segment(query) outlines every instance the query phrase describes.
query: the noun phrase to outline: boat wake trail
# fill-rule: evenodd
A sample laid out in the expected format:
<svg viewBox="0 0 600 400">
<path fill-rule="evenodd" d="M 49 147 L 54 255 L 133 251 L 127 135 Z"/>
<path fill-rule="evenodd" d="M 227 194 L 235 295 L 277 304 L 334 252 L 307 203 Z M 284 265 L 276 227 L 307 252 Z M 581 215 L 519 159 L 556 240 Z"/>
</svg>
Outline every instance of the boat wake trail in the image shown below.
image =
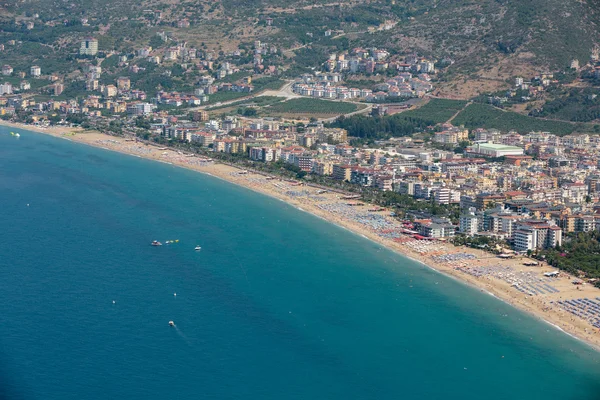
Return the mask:
<svg viewBox="0 0 600 400">
<path fill-rule="evenodd" d="M 187 337 L 177 326 L 178 325 L 175 325 L 173 326 L 178 335 L 190 346 L 192 346 L 191 342 L 190 341 Z"/>
</svg>

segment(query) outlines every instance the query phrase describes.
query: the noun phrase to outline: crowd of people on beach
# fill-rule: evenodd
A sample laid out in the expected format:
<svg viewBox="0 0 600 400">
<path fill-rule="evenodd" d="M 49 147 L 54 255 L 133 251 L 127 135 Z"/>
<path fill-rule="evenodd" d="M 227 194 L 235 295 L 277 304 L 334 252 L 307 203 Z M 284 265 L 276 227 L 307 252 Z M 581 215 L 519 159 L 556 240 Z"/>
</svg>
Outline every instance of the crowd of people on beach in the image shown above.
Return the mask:
<svg viewBox="0 0 600 400">
<path fill-rule="evenodd" d="M 380 212 L 371 212 L 360 206 L 349 205 L 338 201 L 323 204 L 319 204 L 318 207 L 323 210 L 336 216 L 337 217 L 352 221 L 365 227 L 380 237 L 389 238 L 400 237 L 395 233 L 399 234 L 401 227 L 399 223 L 394 223 L 393 219 L 387 218 Z"/>
<path fill-rule="evenodd" d="M 304 198 L 317 202 L 327 201 L 327 198 L 323 196 L 317 195 L 314 192 L 306 190 L 289 190 L 285 192 L 286 195 L 292 198 Z"/>
<path fill-rule="evenodd" d="M 445 254 L 445 246 L 436 241 L 424 240 L 410 239 L 402 242 L 402 245 L 408 247 L 413 251 L 418 253 L 422 255 L 428 255 L 433 256 L 441 254 Z"/>
<path fill-rule="evenodd" d="M 582 298 L 569 300 L 559 300 L 554 302 L 550 302 L 551 304 L 555 304 L 566 311 L 576 316 L 586 320 L 593 326 L 596 328 L 600 328 L 600 296 L 595 299 Z"/>
<path fill-rule="evenodd" d="M 147 157 L 174 164 L 181 164 L 189 166 L 196 166 L 201 167 L 206 165 L 212 163 L 212 160 L 203 157 L 199 157 L 194 154 L 185 154 L 181 152 L 177 152 L 172 150 L 160 149 L 155 146 L 151 146 L 137 142 L 129 141 L 122 141 L 110 139 L 99 139 L 95 141 L 102 147 L 134 155 L 138 155 L 143 157 Z"/>
<path fill-rule="evenodd" d="M 492 277 L 503 281 L 509 284 L 519 291 L 529 296 L 534 296 L 544 294 L 558 293 L 559 291 L 556 287 L 552 285 L 554 278 L 540 276 L 538 271 L 518 271 L 510 266 L 498 264 L 494 265 L 466 266 L 458 265 L 454 268 L 471 275 L 479 278 L 484 277 Z"/>
<path fill-rule="evenodd" d="M 432 259 L 437 262 L 445 262 L 443 263 L 453 262 L 476 259 L 476 255 L 469 253 L 459 252 L 457 253 L 445 254 L 433 256 Z"/>
</svg>

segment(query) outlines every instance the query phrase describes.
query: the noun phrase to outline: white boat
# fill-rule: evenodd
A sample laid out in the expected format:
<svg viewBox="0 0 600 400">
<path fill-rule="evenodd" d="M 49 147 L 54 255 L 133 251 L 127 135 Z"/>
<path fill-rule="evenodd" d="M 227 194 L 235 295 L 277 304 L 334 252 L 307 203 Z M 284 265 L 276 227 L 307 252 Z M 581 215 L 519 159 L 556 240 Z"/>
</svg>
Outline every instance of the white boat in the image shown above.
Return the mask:
<svg viewBox="0 0 600 400">
<path fill-rule="evenodd" d="M 19 133 L 15 133 L 15 137 L 18 137 L 16 138 L 20 137 L 20 134 Z"/>
<path fill-rule="evenodd" d="M 156 240 L 155 240 L 153 241 L 152 241 L 151 245 L 154 246 L 162 246 L 162 243 Z"/>
<path fill-rule="evenodd" d="M 173 321 L 169 321 L 169 326 L 174 327 L 175 325 Z"/>
<path fill-rule="evenodd" d="M 201 246 L 197 245 L 195 248 L 195 251 L 200 251 L 201 250 Z"/>
</svg>

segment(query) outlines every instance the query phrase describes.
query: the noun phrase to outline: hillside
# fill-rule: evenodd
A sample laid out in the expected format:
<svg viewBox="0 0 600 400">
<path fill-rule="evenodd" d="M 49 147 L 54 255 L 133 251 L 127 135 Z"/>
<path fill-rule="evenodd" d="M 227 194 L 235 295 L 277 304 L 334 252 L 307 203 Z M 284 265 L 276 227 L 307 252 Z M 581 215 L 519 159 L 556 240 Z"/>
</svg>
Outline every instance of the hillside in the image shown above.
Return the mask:
<svg viewBox="0 0 600 400">
<path fill-rule="evenodd" d="M 327 48 L 366 45 L 373 45 L 399 51 L 413 51 L 439 59 L 449 58 L 455 61 L 448 80 L 455 82 L 461 77 L 480 78 L 480 82 L 492 87 L 494 82 L 501 84 L 516 73 L 544 69 L 565 68 L 572 59 L 579 59 L 582 65 L 589 59 L 591 50 L 596 43 L 600 19 L 597 1 L 563 0 L 459 0 L 377 0 L 365 2 L 345 2 L 341 7 L 338 2 L 315 1 L 306 7 L 300 3 L 294 8 L 289 8 L 292 3 L 284 0 L 265 0 L 250 3 L 237 0 L 221 0 L 225 9 L 234 9 L 233 15 L 243 18 L 250 16 L 273 18 L 273 25 L 278 28 L 277 39 L 286 42 L 309 43 L 317 49 L 322 46 Z M 386 21 L 395 23 L 391 29 L 367 33 Z M 344 33 L 333 40 L 323 36 L 326 29 Z"/>
<path fill-rule="evenodd" d="M 66 2 L 59 0 L 30 0 L 26 2 L 8 2 L 0 15 L 0 40 L 8 39 L 7 33 L 16 32 L 19 40 L 47 44 L 54 52 L 61 46 L 73 44 L 89 31 L 79 26 L 78 21 L 88 18 L 96 35 L 100 35 L 104 50 L 127 50 L 150 41 L 154 33 L 165 29 L 178 38 L 211 51 L 227 51 L 256 40 L 262 40 L 287 49 L 297 49 L 286 54 L 295 73 L 323 62 L 329 52 L 359 46 L 377 46 L 396 52 L 413 52 L 454 63 L 442 75 L 437 94 L 447 97 L 468 98 L 480 92 L 490 92 L 507 86 L 507 80 L 517 75 L 530 75 L 541 71 L 565 68 L 572 59 L 578 59 L 583 66 L 589 59 L 591 50 L 597 43 L 600 19 L 598 0 L 432 0 L 382 0 L 337 2 L 324 0 L 301 1 L 279 0 L 244 1 L 240 0 L 147 0 L 133 3 L 114 0 Z M 60 17 L 73 28 L 57 32 L 38 25 L 29 33 L 14 22 L 28 20 L 36 13 L 40 24 Z M 190 28 L 177 28 L 177 22 L 185 18 L 191 22 Z M 162 16 L 148 18 L 156 9 L 162 12 Z"/>
</svg>

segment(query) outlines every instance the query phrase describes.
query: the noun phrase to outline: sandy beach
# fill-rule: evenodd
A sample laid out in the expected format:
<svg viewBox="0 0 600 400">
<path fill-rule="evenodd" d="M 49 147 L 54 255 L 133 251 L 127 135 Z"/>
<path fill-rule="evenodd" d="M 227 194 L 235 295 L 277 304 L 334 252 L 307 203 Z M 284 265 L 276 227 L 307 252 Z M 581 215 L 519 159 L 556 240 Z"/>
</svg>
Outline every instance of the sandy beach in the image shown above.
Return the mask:
<svg viewBox="0 0 600 400">
<path fill-rule="evenodd" d="M 320 189 L 251 172 L 215 162 L 202 156 L 185 154 L 181 152 L 137 142 L 100 133 L 65 127 L 44 128 L 20 124 L 13 124 L 2 121 L 0 124 L 18 129 L 35 131 L 114 151 L 168 163 L 208 174 L 282 200 L 294 206 L 354 232 L 442 273 L 457 279 L 492 295 L 551 324 L 600 350 L 600 290 L 590 285 L 573 285 L 573 277 L 562 272 L 558 278 L 545 277 L 544 273 L 556 270 L 545 264 L 533 267 L 524 265 L 528 258 L 501 259 L 489 253 L 436 241 L 420 241 L 401 233 L 402 225 L 390 216 L 390 211 L 368 211 L 379 207 L 367 204 L 357 205 L 355 200 L 343 199 L 341 194 L 329 191 L 324 193 Z M 21 131 L 21 140 L 26 140 L 26 136 Z"/>
</svg>

